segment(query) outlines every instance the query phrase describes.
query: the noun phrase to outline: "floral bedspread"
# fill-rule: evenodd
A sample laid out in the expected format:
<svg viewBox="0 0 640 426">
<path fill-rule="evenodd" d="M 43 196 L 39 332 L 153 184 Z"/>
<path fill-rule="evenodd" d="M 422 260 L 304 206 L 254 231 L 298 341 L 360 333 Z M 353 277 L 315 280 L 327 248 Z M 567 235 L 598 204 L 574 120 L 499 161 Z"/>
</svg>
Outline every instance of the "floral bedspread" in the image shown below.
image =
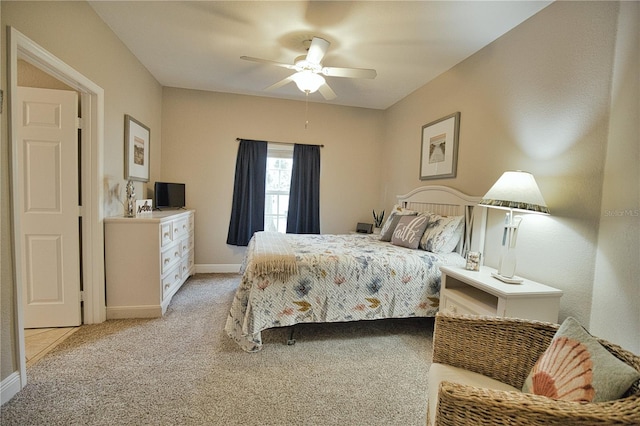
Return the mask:
<svg viewBox="0 0 640 426">
<path fill-rule="evenodd" d="M 259 351 L 262 345 L 261 331 L 269 328 L 287 326 L 305 322 L 334 322 L 368 320 L 372 319 L 434 316 L 438 310 L 441 274 L 438 267 L 443 264 L 464 265 L 464 259 L 456 253 L 442 255 L 395 246 L 388 242 L 380 241 L 378 235 L 304 235 L 286 234 L 288 242 L 296 257 L 299 273 L 283 282 L 271 276 L 253 276 L 251 267 L 254 239 L 250 241 L 242 268 L 243 276 L 234 298 L 224 330 L 247 352 Z"/>
</svg>

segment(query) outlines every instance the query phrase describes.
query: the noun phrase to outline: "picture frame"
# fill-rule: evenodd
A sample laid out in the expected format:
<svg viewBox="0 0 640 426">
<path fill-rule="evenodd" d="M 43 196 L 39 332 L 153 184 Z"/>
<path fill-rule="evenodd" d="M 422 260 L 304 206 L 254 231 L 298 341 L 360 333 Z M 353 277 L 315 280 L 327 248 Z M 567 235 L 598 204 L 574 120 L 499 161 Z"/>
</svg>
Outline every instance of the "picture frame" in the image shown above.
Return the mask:
<svg viewBox="0 0 640 426">
<path fill-rule="evenodd" d="M 460 119 L 460 112 L 456 112 L 447 116 L 426 124 L 422 128 L 420 174 L 420 180 L 424 180 L 450 178 L 456 177 L 457 170 L 458 146 Z"/>
<path fill-rule="evenodd" d="M 151 129 L 129 115 L 125 115 L 125 168 L 124 179 L 145 182 L 149 182 L 150 140 L 150 130 Z"/>
</svg>

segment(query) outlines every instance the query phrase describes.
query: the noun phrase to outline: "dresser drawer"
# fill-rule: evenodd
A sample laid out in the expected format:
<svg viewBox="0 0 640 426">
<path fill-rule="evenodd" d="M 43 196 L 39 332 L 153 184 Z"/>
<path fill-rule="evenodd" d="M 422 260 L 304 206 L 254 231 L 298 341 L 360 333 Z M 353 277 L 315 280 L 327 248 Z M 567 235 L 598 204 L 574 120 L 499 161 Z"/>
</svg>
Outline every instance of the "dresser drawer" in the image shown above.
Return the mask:
<svg viewBox="0 0 640 426">
<path fill-rule="evenodd" d="M 170 295 L 172 291 L 175 286 L 180 284 L 182 276 L 181 273 L 181 269 L 179 265 L 171 270 L 166 274 L 162 280 L 162 298 L 165 299 L 169 295 Z"/>
<path fill-rule="evenodd" d="M 161 224 L 160 231 L 161 229 L 160 241 L 161 239 L 161 247 L 165 247 L 173 242 L 173 222 L 168 222 Z"/>
<path fill-rule="evenodd" d="M 180 219 L 173 221 L 173 236 L 174 240 L 181 238 L 189 234 L 190 230 L 189 229 L 189 219 L 187 217 Z"/>
<path fill-rule="evenodd" d="M 162 251 L 161 256 L 161 273 L 163 275 L 177 263 L 181 258 L 181 246 L 178 242 Z"/>
<path fill-rule="evenodd" d="M 191 252 L 189 252 L 183 259 L 180 265 L 181 272 L 181 276 L 182 278 L 186 278 L 190 276 L 194 266 L 194 260 L 193 256 Z"/>
<path fill-rule="evenodd" d="M 185 253 L 189 250 L 191 250 L 194 246 L 194 240 L 193 235 L 189 235 L 188 237 L 182 239 L 180 242 L 182 252 Z"/>
</svg>

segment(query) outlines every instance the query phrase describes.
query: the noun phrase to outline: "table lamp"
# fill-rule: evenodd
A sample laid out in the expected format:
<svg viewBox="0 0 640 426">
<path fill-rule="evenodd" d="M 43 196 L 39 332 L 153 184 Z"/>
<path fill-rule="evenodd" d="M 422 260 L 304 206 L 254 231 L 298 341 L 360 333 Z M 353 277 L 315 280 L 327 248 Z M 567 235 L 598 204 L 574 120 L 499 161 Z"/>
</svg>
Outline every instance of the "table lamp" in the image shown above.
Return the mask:
<svg viewBox="0 0 640 426">
<path fill-rule="evenodd" d="M 514 216 L 514 211 L 544 214 L 550 213 L 535 180 L 532 174 L 522 171 L 506 171 L 484 196 L 479 205 L 491 208 L 504 209 L 509 210 L 506 214 L 502 242 L 502 251 L 497 273 L 491 274 L 496 278 L 504 282 L 513 284 L 522 283 L 522 279 L 515 277 L 516 259 L 515 247 L 518 229 L 522 220 L 522 216 Z"/>
</svg>

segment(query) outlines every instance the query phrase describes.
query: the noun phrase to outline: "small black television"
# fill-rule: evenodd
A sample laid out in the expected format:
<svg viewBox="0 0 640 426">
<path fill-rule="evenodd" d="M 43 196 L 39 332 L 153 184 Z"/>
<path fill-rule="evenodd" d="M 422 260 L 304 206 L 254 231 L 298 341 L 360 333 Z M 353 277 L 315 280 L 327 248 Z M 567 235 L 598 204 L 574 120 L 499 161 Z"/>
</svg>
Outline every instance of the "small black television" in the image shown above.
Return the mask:
<svg viewBox="0 0 640 426">
<path fill-rule="evenodd" d="M 156 209 L 182 208 L 185 207 L 185 183 L 155 182 L 154 187 L 154 203 Z"/>
</svg>

